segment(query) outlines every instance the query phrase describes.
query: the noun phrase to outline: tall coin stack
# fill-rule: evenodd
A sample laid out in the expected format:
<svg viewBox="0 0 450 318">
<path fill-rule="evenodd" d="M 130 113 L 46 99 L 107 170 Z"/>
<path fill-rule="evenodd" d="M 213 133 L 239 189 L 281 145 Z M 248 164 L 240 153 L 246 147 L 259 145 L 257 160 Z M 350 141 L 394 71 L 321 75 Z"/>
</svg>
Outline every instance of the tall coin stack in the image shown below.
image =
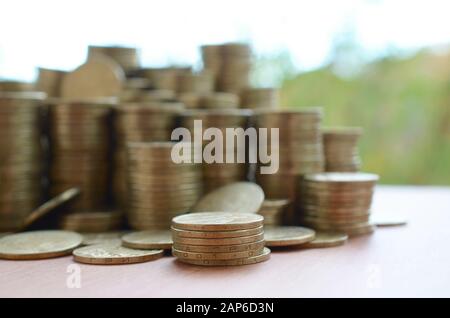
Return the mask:
<svg viewBox="0 0 450 318">
<path fill-rule="evenodd" d="M 72 187 L 80 187 L 81 195 L 69 204 L 72 210 L 87 211 L 103 208 L 107 202 L 110 178 L 110 163 L 111 139 L 110 120 L 111 110 L 114 100 L 105 98 L 80 101 L 71 101 L 57 100 L 51 103 L 49 110 L 50 142 L 51 150 L 50 187 L 52 195 L 56 195 Z"/>
<path fill-rule="evenodd" d="M 292 202 L 296 202 L 298 182 L 299 177 L 307 173 L 311 173 L 322 172 L 324 168 L 324 163 L 322 143 L 322 138 L 320 128 L 322 116 L 322 112 L 320 108 L 305 108 L 301 109 L 261 110 L 255 113 L 255 124 L 257 128 L 268 128 L 268 134 L 267 145 L 260 145 L 259 151 L 268 154 L 278 153 L 279 158 L 278 161 L 279 170 L 275 173 L 269 173 L 263 174 L 261 168 L 265 166 L 273 166 L 276 162 L 274 158 L 270 163 L 260 162 L 256 176 L 256 181 L 263 188 L 267 198 L 272 199 L 288 199 Z M 279 142 L 277 145 L 276 140 L 272 141 L 272 135 L 271 130 L 277 127 L 279 135 Z M 286 222 L 293 222 L 293 215 L 288 215 Z"/>
<path fill-rule="evenodd" d="M 277 89 L 273 88 L 246 88 L 241 94 L 241 104 L 244 108 L 255 109 L 274 109 L 279 107 L 279 93 Z"/>
<path fill-rule="evenodd" d="M 181 116 L 180 125 L 190 130 L 191 138 L 194 138 L 195 128 L 195 121 L 201 121 L 201 125 L 203 132 L 209 128 L 216 128 L 221 131 L 223 138 L 223 163 L 215 162 L 209 163 L 205 161 L 202 165 L 203 175 L 203 181 L 204 189 L 206 193 L 221 186 L 238 181 L 246 180 L 248 171 L 248 166 L 245 162 L 247 155 L 245 152 L 245 147 L 242 149 L 238 148 L 238 144 L 235 139 L 234 146 L 231 150 L 226 147 L 226 128 L 241 128 L 245 130 L 247 126 L 251 111 L 242 109 L 218 109 L 216 110 L 186 110 Z M 244 163 L 238 163 L 237 158 L 238 152 L 245 154 Z M 234 157 L 234 162 L 226 162 L 227 155 Z M 210 141 L 204 141 L 204 147 Z"/>
<path fill-rule="evenodd" d="M 47 94 L 47 98 L 53 98 L 61 96 L 61 84 L 64 77 L 66 73 L 65 71 L 57 70 L 42 68 L 38 68 L 38 77 L 34 88 L 38 91 L 44 92 Z"/>
<path fill-rule="evenodd" d="M 186 104 L 188 108 L 201 108 L 201 103 L 205 95 L 211 94 L 214 90 L 214 80 L 211 73 L 204 71 L 200 73 L 185 72 L 187 73 L 178 75 L 178 81 L 177 92 L 178 100 Z"/>
<path fill-rule="evenodd" d="M 238 43 L 228 43 L 223 45 L 222 49 L 223 59 L 219 82 L 219 91 L 228 92 L 239 94 L 245 89 L 250 86 L 250 75 L 252 64 L 252 53 L 249 45 Z"/>
<path fill-rule="evenodd" d="M 88 47 L 88 59 L 97 54 L 102 54 L 107 56 L 114 60 L 122 67 L 125 72 L 133 71 L 139 67 L 139 58 L 137 49 L 133 47 L 109 46 L 92 46 L 92 45 Z"/>
<path fill-rule="evenodd" d="M 41 103 L 45 97 L 44 93 L 20 92 L 0 92 L 0 232 L 13 231 L 19 229 L 25 218 L 33 209 L 37 207 L 42 199 L 43 192 L 42 181 L 44 165 L 44 160 L 41 142 Z"/>
<path fill-rule="evenodd" d="M 327 129 L 323 131 L 323 138 L 324 150 L 326 165 L 326 172 L 356 172 L 360 170 L 361 162 L 357 146 L 358 141 L 362 133 L 362 129 L 358 127 L 346 127 L 342 128 Z"/>
<path fill-rule="evenodd" d="M 301 211 L 301 223 L 320 231 L 339 232 L 344 232 L 350 236 L 372 233 L 375 227 L 369 222 L 370 214 L 370 209 L 375 186 L 378 179 L 377 175 L 365 173 L 330 173 L 322 173 L 305 175 L 302 181 L 300 181 Z"/>
<path fill-rule="evenodd" d="M 222 51 L 222 45 L 204 45 L 200 47 L 203 64 L 203 68 L 211 74 L 214 80 L 214 84 L 215 90 L 219 90 L 219 80 L 223 62 Z"/>
<path fill-rule="evenodd" d="M 127 149 L 128 154 L 127 161 L 127 177 L 129 194 L 127 211 L 129 224 L 134 229 L 142 230 L 151 229 L 169 229 L 173 217 L 188 212 L 202 194 L 201 177 L 201 168 L 199 164 L 194 163 L 194 154 L 191 144 L 186 143 L 186 148 L 191 149 L 191 157 L 187 156 L 191 162 L 183 163 L 175 163 L 171 158 L 172 147 L 177 143 L 171 142 L 152 142 L 148 143 L 129 143 Z"/>
<path fill-rule="evenodd" d="M 172 220 L 172 236 L 173 242 L 172 253 L 179 261 L 189 264 L 208 266 L 221 266 L 244 265 L 258 263 L 268 260 L 270 256 L 270 250 L 265 248 L 263 224 L 263 217 L 259 215 L 250 213 L 210 212 L 203 212 L 201 213 L 192 213 L 183 215 L 176 217 Z"/>
<path fill-rule="evenodd" d="M 126 146 L 128 142 L 134 142 L 170 141 L 171 137 L 171 133 L 176 123 L 176 117 L 183 109 L 183 105 L 179 103 L 159 102 L 153 102 L 151 103 L 123 103 L 114 108 L 114 126 L 115 142 L 113 180 L 113 193 L 114 199 L 122 208 L 126 208 L 127 197 L 126 164 L 127 155 Z"/>
</svg>

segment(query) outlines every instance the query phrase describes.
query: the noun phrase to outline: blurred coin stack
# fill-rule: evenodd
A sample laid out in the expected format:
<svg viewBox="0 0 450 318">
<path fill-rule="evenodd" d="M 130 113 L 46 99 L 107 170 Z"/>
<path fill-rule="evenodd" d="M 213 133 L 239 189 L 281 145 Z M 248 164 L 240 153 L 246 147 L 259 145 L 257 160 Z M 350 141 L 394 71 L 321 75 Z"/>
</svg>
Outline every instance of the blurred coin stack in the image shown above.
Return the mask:
<svg viewBox="0 0 450 318">
<path fill-rule="evenodd" d="M 208 266 L 227 266 L 252 264 L 262 262 L 269 259 L 270 255 L 270 250 L 264 247 L 264 240 L 263 219 L 260 215 L 249 213 L 204 212 L 202 213 L 193 213 L 179 216 L 174 218 L 172 222 L 172 237 L 173 241 L 172 254 L 181 262 L 190 264 Z"/>
<path fill-rule="evenodd" d="M 49 119 L 51 155 L 50 176 L 50 191 L 52 195 L 56 195 L 69 188 L 74 187 L 80 188 L 82 194 L 70 203 L 71 210 L 88 211 L 103 208 L 107 202 L 109 192 L 111 153 L 111 125 L 110 121 L 111 111 L 115 99 L 105 98 L 97 98 L 88 100 L 72 101 L 56 100 L 51 102 L 49 110 Z"/>
<path fill-rule="evenodd" d="M 239 94 L 245 89 L 250 86 L 250 73 L 252 65 L 252 53 L 249 45 L 238 43 L 228 43 L 223 45 L 222 50 L 223 58 L 219 81 L 219 91 L 228 92 Z"/>
<path fill-rule="evenodd" d="M 129 143 L 127 149 L 127 177 L 129 194 L 127 214 L 129 223 L 133 229 L 143 230 L 150 229 L 170 229 L 171 219 L 175 216 L 188 212 L 202 194 L 201 173 L 201 168 L 199 164 L 194 163 L 192 144 L 185 143 L 186 149 L 191 149 L 190 163 L 177 163 L 172 160 L 171 153 L 175 142 L 151 142 L 149 143 Z"/>
<path fill-rule="evenodd" d="M 218 92 L 214 92 L 204 96 L 199 103 L 200 103 L 200 108 L 207 109 L 218 109 L 239 108 L 240 100 L 238 95 L 232 93 Z"/>
<path fill-rule="evenodd" d="M 183 104 L 174 102 L 150 102 L 148 103 L 123 103 L 114 108 L 114 117 L 113 121 L 114 125 L 115 141 L 113 180 L 113 194 L 114 200 L 121 208 L 126 208 L 127 197 L 126 164 L 127 155 L 126 146 L 128 142 L 134 142 L 170 141 L 172 130 L 175 126 L 176 122 L 176 117 L 183 109 Z"/>
<path fill-rule="evenodd" d="M 200 130 L 195 129 L 195 121 L 201 126 L 203 132 L 209 128 L 215 128 L 220 130 L 224 138 L 222 148 L 224 151 L 222 154 L 223 158 L 222 162 L 211 162 L 209 163 L 204 160 L 202 165 L 203 177 L 203 182 L 205 193 L 224 185 L 238 181 L 246 180 L 247 176 L 248 168 L 246 161 L 247 156 L 245 147 L 239 148 L 239 144 L 235 140 L 233 149 L 226 148 L 226 128 L 241 128 L 245 130 L 248 124 L 249 117 L 251 116 L 251 111 L 242 109 L 218 109 L 216 110 L 187 110 L 181 115 L 180 126 L 187 128 L 190 132 L 191 138 L 195 138 L 194 136 L 195 132 Z M 238 156 L 238 152 L 242 155 L 244 160 L 241 164 L 237 162 Z M 234 158 L 233 162 L 226 162 L 227 155 Z M 203 146 L 207 145 L 210 142 L 206 139 Z"/>
<path fill-rule="evenodd" d="M 361 162 L 357 146 L 358 141 L 362 133 L 362 129 L 358 127 L 347 127 L 343 128 L 336 128 L 323 130 L 323 141 L 326 166 L 326 172 L 356 172 L 360 170 Z"/>
<path fill-rule="evenodd" d="M 284 218 L 284 214 L 290 205 L 290 201 L 286 199 L 269 199 L 264 201 L 261 207 L 257 213 L 264 217 L 264 225 L 282 225 Z"/>
<path fill-rule="evenodd" d="M 241 105 L 246 108 L 253 109 L 275 109 L 279 107 L 279 93 L 277 89 L 273 88 L 246 88 L 241 94 Z"/>
<path fill-rule="evenodd" d="M 214 91 L 214 80 L 212 74 L 207 71 L 204 71 L 199 73 L 187 72 L 178 75 L 177 98 L 186 105 L 187 108 L 200 108 L 203 98 Z"/>
<path fill-rule="evenodd" d="M 27 215 L 41 203 L 43 192 L 43 186 L 44 156 L 41 141 L 41 105 L 46 94 L 33 92 L 0 92 L 0 232 L 7 231 L 13 231 L 19 228 Z"/>
<path fill-rule="evenodd" d="M 324 168 L 324 163 L 322 143 L 322 138 L 320 128 L 322 116 L 322 112 L 320 108 L 302 108 L 304 109 L 261 110 L 255 113 L 255 124 L 257 128 L 268 128 L 267 135 L 268 135 L 267 144 L 260 143 L 259 148 L 260 153 L 272 155 L 271 162 L 267 163 L 260 161 L 259 166 L 256 172 L 256 181 L 263 188 L 267 198 L 272 199 L 288 199 L 292 202 L 296 202 L 298 182 L 297 181 L 299 177 L 307 173 L 311 173 L 322 172 Z M 276 173 L 261 173 L 268 167 L 278 165 L 279 169 Z M 278 129 L 279 137 L 279 143 L 272 139 L 272 128 Z M 287 217 L 287 222 L 292 222 L 292 215 Z M 278 160 L 274 158 L 274 154 L 278 154 Z"/>
<path fill-rule="evenodd" d="M 98 54 L 107 56 L 117 62 L 123 69 L 127 73 L 134 70 L 138 68 L 140 63 L 137 49 L 133 47 L 109 46 L 92 46 L 92 45 L 88 47 L 88 59 Z"/>
<path fill-rule="evenodd" d="M 66 73 L 65 71 L 49 69 L 45 68 L 38 68 L 38 76 L 37 80 L 35 84 L 35 89 L 38 91 L 45 92 L 48 98 L 61 97 L 61 84 L 64 77 Z"/>
<path fill-rule="evenodd" d="M 344 232 L 350 236 L 366 234 L 373 232 L 374 226 L 369 223 L 370 213 L 370 209 L 375 186 L 379 176 L 373 174 L 354 172 L 344 173 L 329 173 L 309 174 L 304 176 L 303 180 L 300 181 L 301 211 L 301 223 L 320 231 L 336 232 Z"/>
<path fill-rule="evenodd" d="M 219 90 L 219 80 L 223 62 L 223 55 L 222 53 L 223 49 L 223 45 L 204 45 L 200 47 L 203 64 L 203 68 L 211 74 L 214 80 L 214 84 L 215 90 Z"/>
<path fill-rule="evenodd" d="M 83 233 L 103 233 L 112 231 L 117 230 L 120 228 L 122 220 L 122 216 L 119 212 L 109 211 L 100 211 L 96 212 L 87 212 L 73 213 L 67 214 L 62 217 L 60 221 L 60 228 L 65 230 L 78 232 Z"/>
<path fill-rule="evenodd" d="M 34 90 L 33 85 L 32 83 L 20 81 L 8 80 L 0 80 L 0 92 L 27 92 L 32 91 Z"/>
<path fill-rule="evenodd" d="M 187 67 L 167 66 L 169 67 L 153 68 L 142 68 L 137 71 L 137 76 L 148 79 L 150 84 L 151 88 L 158 90 L 168 90 L 174 92 L 178 91 L 178 77 L 182 74 L 191 72 L 191 67 Z"/>
</svg>

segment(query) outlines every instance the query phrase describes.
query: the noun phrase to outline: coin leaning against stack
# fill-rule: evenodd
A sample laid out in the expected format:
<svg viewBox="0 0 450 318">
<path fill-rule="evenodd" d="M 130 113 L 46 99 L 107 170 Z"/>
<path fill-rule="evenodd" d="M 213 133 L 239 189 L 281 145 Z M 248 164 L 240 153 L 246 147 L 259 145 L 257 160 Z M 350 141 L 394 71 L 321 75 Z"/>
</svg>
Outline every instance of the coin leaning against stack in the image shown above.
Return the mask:
<svg viewBox="0 0 450 318">
<path fill-rule="evenodd" d="M 250 213 L 212 212 L 195 213 L 187 214 L 176 217 L 172 220 L 172 237 L 173 241 L 172 254 L 184 263 L 207 266 L 225 266 L 254 264 L 268 260 L 270 256 L 270 250 L 264 247 L 263 217 L 259 215 Z"/>
<path fill-rule="evenodd" d="M 191 143 L 157 142 L 148 143 L 129 143 L 127 150 L 127 178 L 129 195 L 127 208 L 128 220 L 132 228 L 140 230 L 155 229 L 169 229 L 172 217 L 188 212 L 202 194 L 201 167 L 192 160 L 195 152 L 191 151 L 192 158 L 188 158 L 190 162 L 182 163 L 174 162 L 171 155 L 174 145 L 182 146 L 185 151 L 193 150 Z"/>
<path fill-rule="evenodd" d="M 370 223 L 370 209 L 375 185 L 378 180 L 378 176 L 374 174 L 364 173 L 321 173 L 317 174 L 310 174 L 304 176 L 300 186 L 300 197 L 301 223 L 320 231 L 325 231 L 344 232 L 349 236 L 353 236 L 372 233 L 375 227 Z"/>
<path fill-rule="evenodd" d="M 45 97 L 44 93 L 28 92 L 0 92 L 0 232 L 17 230 L 21 227 L 27 215 L 40 204 L 43 192 L 44 156 L 41 140 L 42 101 Z"/>
<path fill-rule="evenodd" d="M 323 130 L 323 142 L 326 167 L 326 172 L 356 172 L 360 170 L 361 162 L 357 147 L 358 141 L 362 133 L 362 129 L 358 127 L 344 127 L 340 128 L 329 128 Z"/>
</svg>

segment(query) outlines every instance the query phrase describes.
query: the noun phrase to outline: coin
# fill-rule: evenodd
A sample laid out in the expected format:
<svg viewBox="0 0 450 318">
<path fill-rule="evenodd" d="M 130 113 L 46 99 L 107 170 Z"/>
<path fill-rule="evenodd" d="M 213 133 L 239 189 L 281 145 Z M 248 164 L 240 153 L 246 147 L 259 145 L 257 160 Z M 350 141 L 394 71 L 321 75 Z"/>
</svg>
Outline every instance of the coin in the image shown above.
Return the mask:
<svg viewBox="0 0 450 318">
<path fill-rule="evenodd" d="M 74 232 L 53 230 L 48 230 L 46 231 L 34 231 L 8 235 L 0 239 L 0 258 L 15 260 L 26 260 L 52 258 L 70 254 L 72 250 L 79 246 L 82 242 L 82 236 Z"/>
<path fill-rule="evenodd" d="M 263 222 L 263 217 L 257 214 L 245 213 L 217 212 L 201 212 L 197 213 L 191 213 L 175 217 L 172 221 L 172 226 L 177 229 L 185 230 L 204 231 L 221 231 L 242 230 L 262 226 Z"/>
<path fill-rule="evenodd" d="M 142 249 L 164 249 L 166 250 L 171 248 L 173 243 L 172 240 L 172 235 L 170 230 L 146 230 L 148 231 L 134 232 L 130 233 L 122 237 L 122 242 L 123 246 L 131 248 Z"/>
<path fill-rule="evenodd" d="M 244 230 L 226 231 L 193 231 L 179 230 L 172 227 L 171 231 L 174 238 L 178 239 L 179 238 L 211 238 L 215 239 L 224 238 L 234 238 L 239 237 L 252 236 L 263 232 L 263 226 Z"/>
<path fill-rule="evenodd" d="M 254 264 L 266 261 L 270 258 L 270 249 L 264 248 L 262 254 L 255 256 L 244 258 L 239 259 L 221 260 L 204 260 L 206 259 L 199 260 L 180 258 L 178 258 L 181 262 L 195 265 L 210 266 L 230 266 L 245 265 Z"/>
<path fill-rule="evenodd" d="M 309 248 L 319 248 L 332 247 L 341 245 L 345 244 L 348 239 L 348 235 L 344 233 L 334 232 L 327 232 L 317 231 L 314 240 L 311 241 L 303 245 L 302 246 L 302 247 Z"/>
<path fill-rule="evenodd" d="M 272 247 L 277 246 L 277 247 L 284 246 L 290 246 L 303 244 L 310 241 L 314 240 L 315 236 L 315 231 L 307 228 L 296 226 L 265 226 L 264 233 L 264 238 L 266 242 L 266 246 Z"/>
<path fill-rule="evenodd" d="M 113 244 L 98 244 L 75 249 L 73 252 L 74 260 L 81 263 L 101 265 L 109 265 L 130 264 L 147 262 L 161 258 L 163 255 L 164 250 L 142 250 L 132 249 Z"/>
<path fill-rule="evenodd" d="M 405 217 L 398 215 L 390 214 L 383 212 L 376 212 L 378 213 L 373 213 L 370 218 L 371 223 L 375 224 L 378 227 L 401 226 L 406 225 L 408 222 Z"/>
<path fill-rule="evenodd" d="M 236 245 L 249 243 L 253 243 L 264 239 L 264 233 L 260 233 L 258 234 L 249 236 L 239 237 L 217 238 L 199 238 L 181 237 L 177 237 L 173 236 L 174 242 L 181 244 L 206 246 L 209 245 Z"/>
<path fill-rule="evenodd" d="M 87 233 L 82 233 L 83 239 L 82 245 L 89 246 L 87 245 L 106 244 L 115 244 L 120 245 L 121 243 L 121 238 L 123 234 L 124 236 L 124 232 L 119 231 L 117 232 L 109 232 Z"/>
<path fill-rule="evenodd" d="M 263 251 L 264 247 L 259 248 L 261 249 L 242 251 L 238 252 L 218 253 L 207 253 L 189 252 L 172 248 L 172 255 L 180 259 L 197 260 L 224 260 L 239 259 L 252 257 L 260 255 Z"/>
<path fill-rule="evenodd" d="M 198 202 L 192 209 L 193 212 L 218 211 L 225 212 L 248 213 L 254 213 L 258 212 L 264 200 L 264 193 L 260 186 L 254 183 L 248 182 L 236 182 L 217 189 L 209 193 L 198 201 Z"/>
</svg>

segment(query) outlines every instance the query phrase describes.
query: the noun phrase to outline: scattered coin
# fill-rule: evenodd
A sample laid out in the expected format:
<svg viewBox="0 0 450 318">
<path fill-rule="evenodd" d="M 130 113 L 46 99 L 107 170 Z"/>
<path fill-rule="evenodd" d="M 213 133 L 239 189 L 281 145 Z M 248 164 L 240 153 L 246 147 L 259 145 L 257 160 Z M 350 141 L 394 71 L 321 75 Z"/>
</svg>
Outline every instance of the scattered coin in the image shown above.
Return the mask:
<svg viewBox="0 0 450 318">
<path fill-rule="evenodd" d="M 314 240 L 315 236 L 315 231 L 304 227 L 296 226 L 265 226 L 264 234 L 264 238 L 266 242 L 266 246 L 271 247 L 275 247 L 300 245 Z"/>
<path fill-rule="evenodd" d="M 406 218 L 405 217 L 393 214 L 383 213 L 373 213 L 371 216 L 370 221 L 378 227 L 400 226 L 406 225 L 408 222 Z"/>
<path fill-rule="evenodd" d="M 146 250 L 149 249 L 162 249 L 167 250 L 172 248 L 172 235 L 170 230 L 148 230 L 146 231 L 134 232 L 127 234 L 122 237 L 122 245 L 129 248 L 142 249 Z"/>
<path fill-rule="evenodd" d="M 334 232 L 325 232 L 317 231 L 314 240 L 311 241 L 301 246 L 307 248 L 320 248 L 333 247 L 342 245 L 346 243 L 348 239 L 348 235 L 344 233 Z"/>
</svg>

